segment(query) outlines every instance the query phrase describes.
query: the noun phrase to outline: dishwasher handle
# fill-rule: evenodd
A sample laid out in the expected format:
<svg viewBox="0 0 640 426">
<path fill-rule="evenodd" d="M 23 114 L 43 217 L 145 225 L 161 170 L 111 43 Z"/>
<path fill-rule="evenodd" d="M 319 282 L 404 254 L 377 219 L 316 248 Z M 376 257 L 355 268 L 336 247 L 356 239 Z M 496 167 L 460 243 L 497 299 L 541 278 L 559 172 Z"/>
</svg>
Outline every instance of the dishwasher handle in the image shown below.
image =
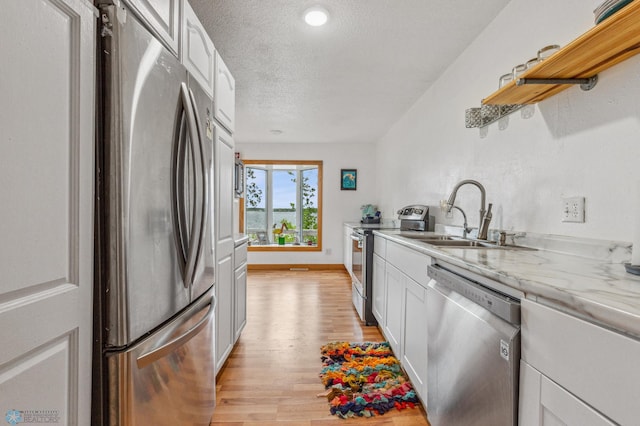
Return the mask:
<svg viewBox="0 0 640 426">
<path fill-rule="evenodd" d="M 516 325 L 520 325 L 520 304 L 519 300 L 513 298 L 447 270 L 437 265 L 429 265 L 427 268 L 429 277 L 430 277 L 439 284 L 455 292 L 490 311 L 497 316 L 512 324 Z"/>
</svg>

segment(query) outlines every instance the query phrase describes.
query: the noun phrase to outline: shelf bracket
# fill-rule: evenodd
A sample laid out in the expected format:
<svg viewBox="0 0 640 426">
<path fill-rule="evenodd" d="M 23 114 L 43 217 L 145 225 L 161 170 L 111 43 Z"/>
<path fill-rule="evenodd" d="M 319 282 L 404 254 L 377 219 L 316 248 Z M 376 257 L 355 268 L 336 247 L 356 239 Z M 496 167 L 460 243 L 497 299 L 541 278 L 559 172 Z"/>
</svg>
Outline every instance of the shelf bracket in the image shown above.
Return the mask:
<svg viewBox="0 0 640 426">
<path fill-rule="evenodd" d="M 596 86 L 598 79 L 598 75 L 588 78 L 569 78 L 565 79 L 561 78 L 523 78 L 517 79 L 516 84 L 518 86 L 534 84 L 546 84 L 551 85 L 574 84 L 579 84 L 581 89 L 584 91 L 588 91 L 592 89 Z"/>
</svg>

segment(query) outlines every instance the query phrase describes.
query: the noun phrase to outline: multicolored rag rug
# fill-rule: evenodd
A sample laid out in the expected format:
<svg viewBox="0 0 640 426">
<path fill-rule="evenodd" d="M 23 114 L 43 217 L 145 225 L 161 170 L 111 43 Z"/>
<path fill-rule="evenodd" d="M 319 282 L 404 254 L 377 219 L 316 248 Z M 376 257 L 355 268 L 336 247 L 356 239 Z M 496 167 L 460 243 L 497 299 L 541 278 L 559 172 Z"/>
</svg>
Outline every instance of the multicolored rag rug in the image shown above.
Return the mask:
<svg viewBox="0 0 640 426">
<path fill-rule="evenodd" d="M 393 355 L 388 342 L 367 342 L 361 343 L 335 342 L 322 346 L 321 350 L 323 365 L 320 377 L 327 391 L 323 396 L 327 397 L 330 404 L 330 410 L 332 414 L 345 418 L 357 416 L 370 417 L 376 414 L 381 415 L 394 408 L 400 410 L 406 408 L 414 408 L 419 402 L 411 383 L 404 375 L 399 362 Z"/>
</svg>

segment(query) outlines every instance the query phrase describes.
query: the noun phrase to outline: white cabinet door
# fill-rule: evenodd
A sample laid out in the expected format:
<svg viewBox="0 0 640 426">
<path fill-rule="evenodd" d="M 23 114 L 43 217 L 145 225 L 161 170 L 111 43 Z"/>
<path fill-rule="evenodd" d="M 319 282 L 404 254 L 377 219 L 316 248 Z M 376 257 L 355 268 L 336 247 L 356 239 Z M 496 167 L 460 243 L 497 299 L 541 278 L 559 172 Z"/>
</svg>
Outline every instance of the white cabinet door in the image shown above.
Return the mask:
<svg viewBox="0 0 640 426">
<path fill-rule="evenodd" d="M 182 12 L 181 61 L 192 75 L 209 95 L 213 98 L 214 88 L 214 45 L 195 13 L 191 7 L 187 0 L 182 0 Z"/>
<path fill-rule="evenodd" d="M 404 295 L 405 313 L 404 318 L 403 355 L 402 360 L 402 364 L 420 398 L 426 403 L 427 399 L 427 294 L 427 289 L 411 279 L 405 279 Z"/>
<path fill-rule="evenodd" d="M 214 102 L 215 118 L 226 128 L 231 132 L 234 132 L 235 120 L 235 80 L 220 55 L 216 50 L 215 57 L 215 77 L 214 75 L 215 85 Z"/>
<path fill-rule="evenodd" d="M 248 242 L 235 247 L 234 256 L 235 271 L 234 288 L 234 301 L 235 305 L 234 314 L 234 343 L 237 341 L 246 324 L 247 312 L 246 308 L 247 302 L 247 256 Z"/>
<path fill-rule="evenodd" d="M 245 264 L 235 270 L 235 274 L 234 297 L 235 301 L 234 322 L 234 343 L 238 340 L 246 324 L 247 313 L 246 308 L 247 300 L 246 302 L 247 294 L 247 265 Z"/>
<path fill-rule="evenodd" d="M 217 303 L 216 308 L 216 334 L 215 336 L 216 372 L 219 372 L 230 353 L 233 347 L 234 340 L 233 331 L 233 308 L 234 310 L 233 289 L 234 273 L 232 256 L 231 255 L 217 261 L 217 280 L 215 286 L 215 290 Z"/>
<path fill-rule="evenodd" d="M 398 359 L 402 359 L 403 355 L 402 350 L 402 341 L 404 318 L 404 297 L 405 275 L 391 264 L 387 263 L 385 270 L 386 302 L 387 302 L 386 311 L 386 320 L 384 324 L 384 333 L 395 355 Z"/>
<path fill-rule="evenodd" d="M 180 20 L 179 16 L 180 8 L 180 0 L 124 0 L 152 29 L 162 40 L 171 51 L 178 57 L 179 45 L 179 30 Z"/>
<path fill-rule="evenodd" d="M 215 132 L 216 176 L 217 180 L 216 187 L 217 191 L 215 211 L 217 216 L 217 221 L 216 238 L 218 242 L 224 244 L 222 256 L 226 253 L 231 253 L 234 249 L 233 228 L 234 172 L 235 164 L 234 143 L 232 138 L 221 126 L 215 125 Z"/>
<path fill-rule="evenodd" d="M 62 425 L 90 425 L 91 387 L 93 252 L 95 52 L 95 17 L 92 2 L 81 0 L 8 0 L 2 2 L 0 21 L 0 180 L 0 324 L 0 413 L 10 423 L 35 423 L 37 412 L 46 410 L 50 420 Z"/>
<path fill-rule="evenodd" d="M 372 307 L 373 315 L 381 326 L 385 325 L 386 313 L 386 290 L 385 275 L 386 263 L 384 259 L 378 255 L 374 253 L 373 258 L 373 296 Z"/>
<path fill-rule="evenodd" d="M 519 420 L 519 426 L 571 426 L 575 425 L 602 426 L 611 426 L 615 424 L 579 399 L 555 383 L 522 360 L 520 371 L 521 380 L 520 387 Z"/>
</svg>

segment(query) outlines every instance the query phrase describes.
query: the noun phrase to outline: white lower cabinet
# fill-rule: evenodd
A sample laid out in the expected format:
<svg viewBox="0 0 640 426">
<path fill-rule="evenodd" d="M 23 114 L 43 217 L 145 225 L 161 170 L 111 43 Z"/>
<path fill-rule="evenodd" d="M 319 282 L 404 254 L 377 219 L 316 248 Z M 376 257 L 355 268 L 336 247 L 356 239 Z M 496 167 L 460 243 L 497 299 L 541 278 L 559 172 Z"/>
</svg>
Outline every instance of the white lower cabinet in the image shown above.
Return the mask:
<svg viewBox="0 0 640 426">
<path fill-rule="evenodd" d="M 427 397 L 427 298 L 426 283 L 428 282 L 427 267 L 431 262 L 431 257 L 391 241 L 386 241 L 386 259 L 374 253 L 373 310 L 383 334 L 409 377 L 419 398 L 426 403 Z"/>
<path fill-rule="evenodd" d="M 234 344 L 239 339 L 240 335 L 246 324 L 247 316 L 247 311 L 246 307 L 247 303 L 247 251 L 248 243 L 244 243 L 235 248 L 234 261 L 235 259 L 234 288 L 234 303 L 235 307 L 234 312 Z"/>
<path fill-rule="evenodd" d="M 626 425 L 637 424 L 640 417 L 640 368 L 636 365 L 640 355 L 640 341 L 605 328 L 529 299 L 522 299 L 521 304 L 522 330 L 520 409 L 520 425 L 600 425 L 619 424 Z"/>
<path fill-rule="evenodd" d="M 585 403 L 526 363 L 522 360 L 520 371 L 520 389 L 519 426 L 569 426 L 573 425 L 588 426 L 612 426 L 616 424 L 609 420 Z"/>
</svg>

